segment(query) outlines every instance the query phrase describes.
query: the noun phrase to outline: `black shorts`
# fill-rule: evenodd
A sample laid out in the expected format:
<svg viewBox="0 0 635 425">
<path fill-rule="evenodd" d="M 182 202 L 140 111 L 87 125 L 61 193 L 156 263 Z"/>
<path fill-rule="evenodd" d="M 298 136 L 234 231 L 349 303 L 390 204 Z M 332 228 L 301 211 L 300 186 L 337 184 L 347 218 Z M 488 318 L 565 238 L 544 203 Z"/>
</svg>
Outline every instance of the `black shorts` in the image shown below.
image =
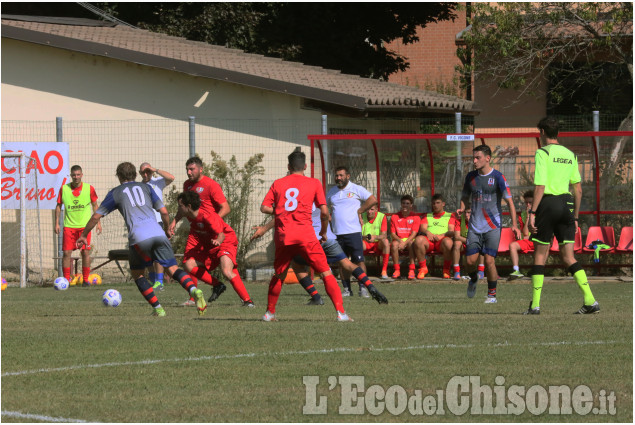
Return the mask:
<svg viewBox="0 0 635 425">
<path fill-rule="evenodd" d="M 337 235 L 337 240 L 346 255 L 351 258 L 351 262 L 358 264 L 364 261 L 364 253 L 363 255 L 364 248 L 361 232 L 356 233 Z"/>
<path fill-rule="evenodd" d="M 544 195 L 536 212 L 535 223 L 538 230 L 537 233 L 531 235 L 531 240 L 535 243 L 545 245 L 550 245 L 555 234 L 558 244 L 570 243 L 574 243 L 576 229 L 574 215 L 574 204 L 572 194 L 563 194 L 561 195 Z"/>
</svg>

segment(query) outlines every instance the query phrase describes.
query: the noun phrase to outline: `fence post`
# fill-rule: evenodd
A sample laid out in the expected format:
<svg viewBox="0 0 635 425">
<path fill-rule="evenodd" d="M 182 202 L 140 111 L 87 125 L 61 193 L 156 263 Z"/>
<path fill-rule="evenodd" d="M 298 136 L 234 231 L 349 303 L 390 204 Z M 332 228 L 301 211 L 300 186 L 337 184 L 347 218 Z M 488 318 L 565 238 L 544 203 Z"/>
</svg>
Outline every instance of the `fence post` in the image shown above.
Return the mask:
<svg viewBox="0 0 635 425">
<path fill-rule="evenodd" d="M 462 187 L 461 183 L 462 177 L 462 146 L 461 141 L 456 140 L 457 160 L 457 169 L 456 176 L 457 174 L 458 187 Z M 462 117 L 460 112 L 455 112 L 455 132 L 458 134 L 462 133 L 462 124 L 461 126 Z M 460 189 L 457 193 L 457 208 L 460 208 L 461 194 Z"/>
<path fill-rule="evenodd" d="M 593 116 L 593 131 L 600 131 L 600 126 L 599 117 L 600 111 L 594 111 L 592 112 Z"/>
<path fill-rule="evenodd" d="M 188 116 L 189 124 L 189 157 L 191 157 L 195 156 L 196 152 L 195 122 L 195 118 L 194 116 L 190 116 L 189 118 Z"/>
<path fill-rule="evenodd" d="M 325 140 L 322 144 L 322 148 L 323 152 L 324 162 L 322 165 L 324 172 L 325 179 L 328 180 L 329 172 L 328 174 L 329 167 L 328 169 L 329 157 L 329 146 L 328 141 Z M 321 117 L 321 135 L 328 135 L 328 117 L 325 113 Z M 324 181 L 323 184 L 326 189 L 327 186 L 327 181 Z M 310 155 L 315 155 L 312 151 Z"/>
<path fill-rule="evenodd" d="M 63 276 L 63 261 L 61 257 L 63 256 L 63 243 L 64 221 L 65 210 L 62 208 L 60 215 L 60 232 L 57 236 L 57 257 L 60 257 L 57 262 L 57 266 L 58 276 Z M 56 142 L 63 142 L 63 117 L 56 117 Z M 55 218 L 55 211 L 53 211 L 53 222 Z"/>
</svg>

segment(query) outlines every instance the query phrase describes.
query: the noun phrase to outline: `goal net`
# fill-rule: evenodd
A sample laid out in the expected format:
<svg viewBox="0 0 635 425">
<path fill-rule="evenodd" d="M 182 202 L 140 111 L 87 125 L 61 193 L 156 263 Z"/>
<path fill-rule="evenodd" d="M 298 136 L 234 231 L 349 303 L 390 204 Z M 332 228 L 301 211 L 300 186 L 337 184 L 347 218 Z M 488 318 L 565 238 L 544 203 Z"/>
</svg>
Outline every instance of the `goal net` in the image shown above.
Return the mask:
<svg viewBox="0 0 635 425">
<path fill-rule="evenodd" d="M 1 275 L 9 284 L 24 287 L 28 285 L 41 285 L 44 279 L 42 261 L 42 246 L 39 198 L 38 176 L 34 159 L 22 153 L 2 152 L 2 178 L 1 252 Z"/>
</svg>

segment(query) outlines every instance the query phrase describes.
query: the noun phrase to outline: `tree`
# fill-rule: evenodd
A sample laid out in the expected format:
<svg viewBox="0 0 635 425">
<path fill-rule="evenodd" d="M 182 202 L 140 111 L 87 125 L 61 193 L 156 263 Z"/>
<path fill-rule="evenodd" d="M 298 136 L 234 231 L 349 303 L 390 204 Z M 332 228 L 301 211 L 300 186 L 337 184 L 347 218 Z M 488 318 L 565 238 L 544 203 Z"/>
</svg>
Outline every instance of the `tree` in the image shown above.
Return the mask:
<svg viewBox="0 0 635 425">
<path fill-rule="evenodd" d="M 633 13 L 633 3 L 564 3 L 534 2 L 530 3 L 471 3 L 470 29 L 464 35 L 465 45 L 456 50 L 463 64 L 457 70 L 463 77 L 463 84 L 468 85 L 472 77 L 479 82 L 493 81 L 501 88 L 510 88 L 518 90 L 518 98 L 526 94 L 537 95 L 540 84 L 545 80 L 550 82 L 549 92 L 555 102 L 573 96 L 580 88 L 592 86 L 599 87 L 607 81 L 613 81 L 606 64 L 612 64 L 624 70 L 632 91 L 633 77 L 632 35 Z M 632 143 L 632 138 L 620 138 L 614 145 L 608 162 L 602 171 L 603 176 L 615 176 L 626 143 Z M 632 131 L 632 98 L 630 98 L 630 111 L 619 126 L 620 130 Z M 602 179 L 608 184 L 610 178 Z"/>
</svg>

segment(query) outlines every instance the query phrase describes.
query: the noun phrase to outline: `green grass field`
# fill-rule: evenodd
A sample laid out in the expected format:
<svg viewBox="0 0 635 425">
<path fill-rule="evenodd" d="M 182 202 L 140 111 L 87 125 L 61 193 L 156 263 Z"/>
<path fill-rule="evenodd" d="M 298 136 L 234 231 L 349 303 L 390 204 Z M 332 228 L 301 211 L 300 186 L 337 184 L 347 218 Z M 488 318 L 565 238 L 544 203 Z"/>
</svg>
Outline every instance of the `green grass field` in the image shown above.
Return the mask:
<svg viewBox="0 0 635 425">
<path fill-rule="evenodd" d="M 125 422 L 611 422 L 633 422 L 633 302 L 632 283 L 593 280 L 591 287 L 602 308 L 601 314 L 585 316 L 571 314 L 583 304 L 580 291 L 572 280 L 545 282 L 540 316 L 524 316 L 532 292 L 529 282 L 499 284 L 499 304 L 483 305 L 487 285 L 480 283 L 476 298 L 466 299 L 466 285 L 427 280 L 423 283 L 378 283 L 378 287 L 391 301 L 381 306 L 369 299 L 345 298 L 345 306 L 355 323 L 338 323 L 322 285 L 317 285 L 325 298 L 325 306 L 303 306 L 308 298 L 299 285 L 285 285 L 277 309 L 278 322 L 266 323 L 259 321 L 266 308 L 266 283 L 247 283 L 247 288 L 256 303 L 256 309 L 242 308 L 231 286 L 201 319 L 194 308 L 178 307 L 187 294 L 179 285 L 171 284 L 158 295 L 168 314 L 165 318 L 150 317 L 151 309 L 132 284 L 108 284 L 59 292 L 51 288 L 10 288 L 2 293 L 2 361 L 2 422 L 74 421 Z M 507 390 L 514 385 L 525 387 L 567 385 L 572 391 L 583 384 L 591 389 L 597 407 L 603 394 L 615 394 L 615 415 L 549 414 L 549 410 L 535 416 L 527 409 L 519 415 L 461 414 L 447 406 L 442 413 L 407 408 L 398 415 L 400 399 L 386 396 L 386 402 L 396 409 L 383 408 L 381 396 L 367 408 L 370 395 L 361 404 L 363 414 L 339 414 L 340 404 L 348 399 L 340 385 L 328 386 L 345 376 L 363 377 L 365 387 L 378 386 L 390 393 L 391 386 L 399 385 L 408 396 L 431 396 L 443 391 L 446 400 L 453 397 L 447 386 L 455 376 L 480 376 L 480 384 Z M 302 377 L 318 375 L 317 397 L 325 397 L 326 414 L 303 415 L 303 406 L 313 406 Z M 121 291 L 124 303 L 115 309 L 102 306 L 101 293 L 110 286 Z M 477 398 L 470 399 L 470 408 L 479 403 Z"/>
</svg>

